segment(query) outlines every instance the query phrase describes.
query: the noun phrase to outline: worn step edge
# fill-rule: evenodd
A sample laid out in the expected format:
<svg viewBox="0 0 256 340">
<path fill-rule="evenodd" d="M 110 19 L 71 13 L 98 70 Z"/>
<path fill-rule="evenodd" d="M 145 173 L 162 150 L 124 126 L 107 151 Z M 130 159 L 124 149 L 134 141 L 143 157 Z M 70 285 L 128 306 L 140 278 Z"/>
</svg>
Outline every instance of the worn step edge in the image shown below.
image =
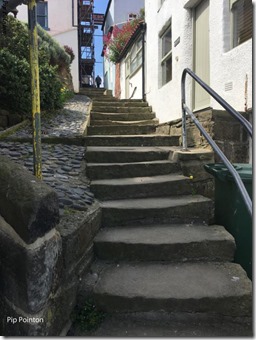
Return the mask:
<svg viewBox="0 0 256 340">
<path fill-rule="evenodd" d="M 142 177 L 125 178 L 121 178 L 102 180 L 95 180 L 91 181 L 90 186 L 91 190 L 97 198 L 101 200 L 122 199 L 129 198 L 152 197 L 166 197 L 170 195 L 170 192 L 174 196 L 182 195 L 186 195 L 193 194 L 194 190 L 193 184 L 190 179 L 182 175 L 176 174 L 168 174 L 166 175 L 162 175 Z"/>
<path fill-rule="evenodd" d="M 120 106 L 119 108 L 117 104 L 113 105 L 115 106 L 97 106 L 97 112 L 112 113 L 116 113 L 114 112 L 121 113 L 148 113 L 152 112 L 152 107 L 150 106 L 142 107 L 138 107 Z"/>
<path fill-rule="evenodd" d="M 147 125 L 157 125 L 159 122 L 159 120 L 155 118 L 153 119 L 146 120 L 148 119 L 146 119 L 134 121 L 135 120 L 129 120 L 124 121 L 118 120 L 105 120 L 91 119 L 90 122 L 90 126 L 115 126 L 119 125 L 124 126 L 128 126 Z"/>
<path fill-rule="evenodd" d="M 90 114 L 91 120 L 111 120 L 128 121 L 132 120 L 135 121 L 139 121 L 143 119 L 153 119 L 156 117 L 154 112 L 140 113 L 112 113 L 108 112 L 108 113 L 93 111 L 91 111 Z"/>
<path fill-rule="evenodd" d="M 150 198 L 143 198 L 115 200 L 100 202 L 102 210 L 102 226 L 106 227 L 137 224 L 141 225 L 159 223 L 163 224 L 166 223 L 200 223 L 211 224 L 213 220 L 213 202 L 209 199 L 200 195 L 191 195 L 187 196 L 166 197 Z"/>
<path fill-rule="evenodd" d="M 167 225 L 129 226 L 125 227 L 105 228 L 101 229 L 94 240 L 94 247 L 96 255 L 99 259 L 116 261 L 167 261 L 171 262 L 202 261 L 211 261 L 230 262 L 234 260 L 235 244 L 234 238 L 222 226 L 214 225 L 209 226 L 203 225 L 185 225 L 169 224 Z"/>
<path fill-rule="evenodd" d="M 115 135 L 121 135 L 140 134 L 151 134 L 155 132 L 156 126 L 157 125 L 144 125 L 130 126 L 114 125 L 112 126 L 88 126 L 87 131 L 87 135 L 106 135 L 110 134 Z"/>
<path fill-rule="evenodd" d="M 86 176 L 92 180 L 103 179 L 123 178 L 132 177 L 138 177 L 143 174 L 145 176 L 162 175 L 170 173 L 174 173 L 180 171 L 180 167 L 177 163 L 167 160 L 160 161 L 137 162 L 123 163 L 87 163 L 86 168 Z"/>
<path fill-rule="evenodd" d="M 109 106 L 126 107 L 134 108 L 141 107 L 148 107 L 148 103 L 144 102 L 140 102 L 122 101 L 117 101 L 113 102 L 113 105 L 111 105 L 112 103 L 108 101 L 104 102 L 105 101 L 101 101 L 93 100 L 92 105 L 94 107 L 96 107 L 101 106 L 99 107 L 105 106 Z"/>
<path fill-rule="evenodd" d="M 197 263 L 147 264 L 135 263 L 114 265 L 105 269 L 101 274 L 94 290 L 94 297 L 98 305 L 105 310 L 111 312 L 119 311 L 124 312 L 168 311 L 175 312 L 207 312 L 216 313 L 224 315 L 247 316 L 251 315 L 252 309 L 252 285 L 245 272 L 240 265 L 232 263 L 206 262 L 208 263 L 198 262 Z"/>
<path fill-rule="evenodd" d="M 118 163 L 139 162 L 161 160 L 166 160 L 169 158 L 170 152 L 168 149 L 148 147 L 119 147 L 121 148 L 115 147 L 88 147 L 85 156 L 86 161 L 96 163 L 98 162 L 102 163 Z"/>
<path fill-rule="evenodd" d="M 116 135 L 112 136 L 102 135 L 93 135 L 84 137 L 85 145 L 90 146 L 153 146 L 170 146 L 170 147 L 179 145 L 179 136 L 156 135 L 152 134 L 146 135 Z"/>
</svg>

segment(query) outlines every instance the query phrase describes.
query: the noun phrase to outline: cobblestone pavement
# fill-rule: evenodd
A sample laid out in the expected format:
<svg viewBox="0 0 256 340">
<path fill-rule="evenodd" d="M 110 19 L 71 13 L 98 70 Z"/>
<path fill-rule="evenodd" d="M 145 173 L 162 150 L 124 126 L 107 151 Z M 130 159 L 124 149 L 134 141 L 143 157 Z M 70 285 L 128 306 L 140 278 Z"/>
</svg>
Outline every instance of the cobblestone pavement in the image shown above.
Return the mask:
<svg viewBox="0 0 256 340">
<path fill-rule="evenodd" d="M 42 116 L 41 121 L 42 136 L 61 137 L 76 137 L 82 134 L 84 130 L 84 125 L 88 117 L 88 111 L 90 103 L 90 99 L 83 95 L 76 95 L 65 104 L 64 108 L 58 115 L 46 117 Z M 32 137 L 32 127 L 27 127 L 22 130 L 16 131 L 11 137 Z"/>
<path fill-rule="evenodd" d="M 50 186 L 55 189 L 59 197 L 59 203 L 61 216 L 67 209 L 86 210 L 88 206 L 93 203 L 94 197 L 89 188 L 89 184 L 85 174 L 84 153 L 85 149 L 83 146 L 59 144 L 42 144 L 42 169 L 43 181 Z M 51 120 L 42 121 L 42 132 L 46 131 L 48 136 L 55 137 L 76 137 L 83 134 L 84 126 L 88 116 L 88 110 L 90 102 L 88 97 L 79 95 L 75 95 L 75 97 L 68 102 L 58 116 Z M 0 138 L 0 155 L 4 155 L 9 157 L 16 162 L 24 166 L 33 173 L 33 152 L 31 143 L 23 143 L 16 141 L 8 141 Z M 10 137 L 32 137 L 32 129 L 29 127 L 18 131 Z"/>
</svg>

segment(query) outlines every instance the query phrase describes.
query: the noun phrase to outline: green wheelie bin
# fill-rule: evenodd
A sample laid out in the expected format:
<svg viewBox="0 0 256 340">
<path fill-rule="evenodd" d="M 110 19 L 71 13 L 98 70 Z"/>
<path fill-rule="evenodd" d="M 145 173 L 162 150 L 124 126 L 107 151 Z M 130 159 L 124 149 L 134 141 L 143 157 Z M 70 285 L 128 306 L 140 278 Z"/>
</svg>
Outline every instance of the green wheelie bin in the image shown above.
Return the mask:
<svg viewBox="0 0 256 340">
<path fill-rule="evenodd" d="M 249 278 L 252 279 L 252 245 L 253 241 L 252 222 L 252 218 L 248 211 L 238 188 L 232 176 L 229 171 L 223 163 L 216 163 L 214 164 L 207 164 L 204 166 L 207 172 L 211 174 L 215 177 L 215 222 L 220 225 L 223 225 L 230 234 L 232 234 L 236 242 L 236 249 L 234 261 L 242 266 L 245 270 Z M 252 165 L 250 164 L 235 163 L 234 166 L 241 178 L 250 197 L 252 198 Z"/>
</svg>

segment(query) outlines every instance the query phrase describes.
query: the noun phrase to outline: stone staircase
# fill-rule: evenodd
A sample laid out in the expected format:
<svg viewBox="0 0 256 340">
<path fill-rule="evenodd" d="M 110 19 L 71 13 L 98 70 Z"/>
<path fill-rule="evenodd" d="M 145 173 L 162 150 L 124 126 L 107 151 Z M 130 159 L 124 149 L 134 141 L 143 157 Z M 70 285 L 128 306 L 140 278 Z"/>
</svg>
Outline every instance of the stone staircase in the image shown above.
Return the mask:
<svg viewBox="0 0 256 340">
<path fill-rule="evenodd" d="M 252 301 L 252 293 L 251 282 L 240 265 L 233 263 L 235 245 L 233 237 L 221 226 L 213 225 L 213 202 L 208 198 L 194 193 L 192 181 L 183 175 L 179 163 L 174 161 L 174 155 L 178 149 L 179 137 L 154 134 L 158 123 L 151 108 L 146 103 L 139 100 L 117 100 L 109 95 L 98 94 L 93 100 L 90 123 L 86 140 L 87 148 L 86 152 L 87 174 L 91 181 L 91 189 L 102 206 L 102 228 L 95 240 L 95 252 L 97 259 L 92 268 L 98 274 L 98 279 L 93 288 L 93 297 L 99 307 L 108 312 L 115 313 L 153 312 L 182 313 L 198 313 L 237 317 L 247 317 L 251 315 Z"/>
</svg>

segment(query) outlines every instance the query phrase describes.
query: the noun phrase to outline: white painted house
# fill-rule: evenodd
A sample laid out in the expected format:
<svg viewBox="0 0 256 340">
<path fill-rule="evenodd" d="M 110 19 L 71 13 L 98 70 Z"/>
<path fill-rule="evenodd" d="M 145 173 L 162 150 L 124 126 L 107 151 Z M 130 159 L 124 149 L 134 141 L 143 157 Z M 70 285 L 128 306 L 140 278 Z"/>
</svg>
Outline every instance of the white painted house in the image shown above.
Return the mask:
<svg viewBox="0 0 256 340">
<path fill-rule="evenodd" d="M 137 16 L 142 8 L 144 8 L 144 0 L 131 0 L 127 1 L 121 0 L 109 0 L 105 14 L 104 22 L 102 26 L 103 34 L 107 35 L 114 25 L 116 25 L 120 28 L 123 24 Z M 104 58 L 104 86 L 109 89 L 113 90 L 113 94 L 115 90 L 115 65 Z"/>
<path fill-rule="evenodd" d="M 147 27 L 146 33 L 145 74 L 145 91 L 147 100 L 155 112 L 161 123 L 181 118 L 181 76 L 184 68 L 190 68 L 238 111 L 245 111 L 252 107 L 252 0 L 146 0 L 145 5 L 145 19 Z M 193 86 L 188 76 L 188 86 L 187 93 L 188 103 L 195 112 L 209 107 L 220 110 L 220 105 L 198 86 Z M 121 63 L 121 98 L 127 98 L 129 94 L 126 89 L 127 85 L 124 68 L 125 58 Z M 133 80 L 133 87 L 140 87 L 141 77 Z"/>
<path fill-rule="evenodd" d="M 147 29 L 147 99 L 154 109 L 161 122 L 181 117 L 180 104 L 181 100 L 180 81 L 183 69 L 189 67 L 236 109 L 242 111 L 252 106 L 252 6 L 251 0 L 205 0 L 201 1 L 191 0 L 148 0 L 145 5 Z M 221 106 L 197 85 L 191 92 L 190 105 L 195 111 L 210 107 L 217 109 Z M 247 91 L 247 99 L 244 98 Z"/>
<path fill-rule="evenodd" d="M 142 20 L 137 26 L 127 44 L 120 57 L 120 62 L 116 69 L 119 71 L 120 76 L 120 80 L 119 89 L 118 93 L 120 99 L 146 99 L 145 87 L 146 81 L 146 75 L 145 73 L 146 69 L 145 46 L 146 46 L 145 41 L 146 25 Z"/>
<path fill-rule="evenodd" d="M 37 1 L 37 20 L 40 25 L 53 37 L 58 41 L 61 46 L 67 45 L 72 48 L 75 55 L 75 59 L 73 61 L 71 65 L 71 72 L 73 80 L 74 91 L 79 93 L 79 70 L 78 41 L 77 16 L 77 0 L 51 0 L 47 1 Z M 22 21 L 26 21 L 26 23 L 28 19 L 27 12 L 27 5 L 22 5 L 17 8 L 18 12 L 17 18 Z"/>
</svg>

